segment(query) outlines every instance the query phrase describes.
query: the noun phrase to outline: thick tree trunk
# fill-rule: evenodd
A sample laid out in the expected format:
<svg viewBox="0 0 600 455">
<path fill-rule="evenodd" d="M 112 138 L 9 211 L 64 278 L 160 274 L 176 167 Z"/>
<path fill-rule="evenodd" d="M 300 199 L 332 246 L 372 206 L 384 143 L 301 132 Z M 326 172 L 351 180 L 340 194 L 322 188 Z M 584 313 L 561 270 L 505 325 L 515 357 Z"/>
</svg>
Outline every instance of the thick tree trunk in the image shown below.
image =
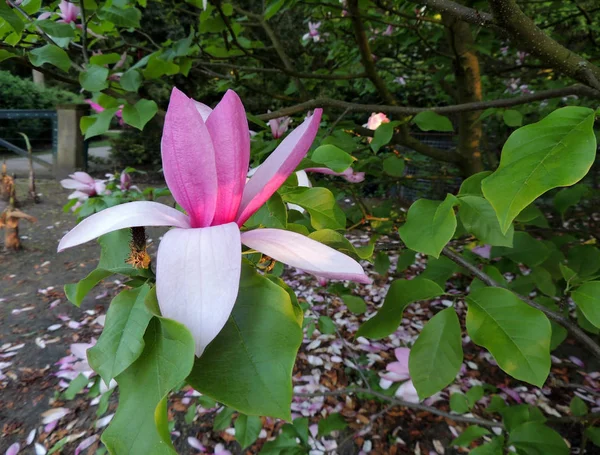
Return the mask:
<svg viewBox="0 0 600 455">
<path fill-rule="evenodd" d="M 482 100 L 482 94 L 479 61 L 474 46 L 473 38 L 469 24 L 448 15 L 444 15 L 443 19 L 446 26 L 448 43 L 455 57 L 454 64 L 454 70 L 456 82 L 456 94 L 458 103 L 478 102 Z M 481 111 L 472 111 L 458 114 L 459 124 L 458 152 L 462 158 L 459 164 L 465 177 L 484 170 L 480 145 L 482 134 L 482 126 L 479 120 Z"/>
</svg>

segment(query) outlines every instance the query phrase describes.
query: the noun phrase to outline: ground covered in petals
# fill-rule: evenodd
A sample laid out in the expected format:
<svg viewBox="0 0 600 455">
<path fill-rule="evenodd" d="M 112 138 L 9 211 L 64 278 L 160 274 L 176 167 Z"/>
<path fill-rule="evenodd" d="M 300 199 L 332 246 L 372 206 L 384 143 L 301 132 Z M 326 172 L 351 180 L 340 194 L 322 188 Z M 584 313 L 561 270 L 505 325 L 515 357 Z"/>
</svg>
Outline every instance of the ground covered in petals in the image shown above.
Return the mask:
<svg viewBox="0 0 600 455">
<path fill-rule="evenodd" d="M 418 405 L 398 383 L 387 366 L 399 360 L 396 349 L 410 346 L 432 313 L 455 302 L 459 312 L 467 310 L 463 298 L 471 280 L 452 263 L 442 262 L 426 270 L 431 280 L 446 284 L 446 297 L 409 305 L 397 332 L 376 342 L 355 336 L 360 324 L 371 317 L 381 305 L 392 279 L 411 278 L 423 272 L 426 259 L 403 252 L 397 239 L 379 238 L 376 248 L 389 256 L 389 270 L 380 275 L 371 264 L 364 264 L 374 284 L 361 286 L 324 283 L 289 268 L 282 274 L 305 308 L 305 336 L 294 372 L 293 417 L 309 417 L 310 454 L 448 454 L 469 452 L 450 444 L 470 422 L 494 429 L 488 422 L 497 418 L 491 410 L 491 391 L 509 404 L 524 403 L 535 404 L 555 423 L 571 414 L 569 404 L 576 395 L 594 412 L 600 409 L 599 365 L 588 364 L 580 350 L 567 340 L 554 355 L 550 379 L 555 391 L 517 384 L 501 372 L 490 355 L 465 344 L 465 360 L 456 384 Z M 0 453 L 36 453 L 95 454 L 104 452 L 98 437 L 115 413 L 118 390 L 101 385 L 85 360 L 85 351 L 100 335 L 109 301 L 125 286 L 118 275 L 103 282 L 77 308 L 66 300 L 62 285 L 76 282 L 96 267 L 100 248 L 95 242 L 57 254 L 58 239 L 75 224 L 75 216 L 62 210 L 67 194 L 55 181 L 38 181 L 41 204 L 24 202 L 21 209 L 38 218 L 37 224 L 21 224 L 24 251 L 0 254 Z M 235 440 L 235 414 L 229 414 L 217 403 L 187 388 L 172 394 L 169 404 L 173 440 L 179 454 L 214 453 L 258 453 L 266 442 L 277 437 L 284 422 L 264 417 L 257 441 L 243 452 Z M 154 256 L 162 230 L 149 230 L 149 253 Z M 459 402 L 450 406 L 450 394 L 458 392 L 466 393 L 466 408 L 461 411 Z M 370 235 L 356 231 L 350 239 L 356 244 L 367 243 Z M 330 431 L 318 431 L 320 421 L 322 427 L 330 426 Z M 569 439 L 576 444 L 579 436 L 573 433 Z M 437 415 L 423 407 L 435 407 Z"/>
</svg>

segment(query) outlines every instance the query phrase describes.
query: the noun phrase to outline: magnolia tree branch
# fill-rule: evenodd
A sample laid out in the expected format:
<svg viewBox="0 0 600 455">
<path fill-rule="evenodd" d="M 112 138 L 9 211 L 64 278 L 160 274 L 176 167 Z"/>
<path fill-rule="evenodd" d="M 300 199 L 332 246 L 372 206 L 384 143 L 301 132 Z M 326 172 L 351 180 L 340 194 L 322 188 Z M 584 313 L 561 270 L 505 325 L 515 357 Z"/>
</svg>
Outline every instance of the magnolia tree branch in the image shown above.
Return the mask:
<svg viewBox="0 0 600 455">
<path fill-rule="evenodd" d="M 512 292 L 521 300 L 528 305 L 544 313 L 550 319 L 556 322 L 565 328 L 593 354 L 596 358 L 600 358 L 600 346 L 593 340 L 581 329 L 575 324 L 565 317 L 526 297 Z M 442 254 L 447 257 L 460 266 L 466 269 L 477 278 L 489 286 L 498 287 L 503 287 L 488 275 L 465 259 L 460 255 L 446 247 L 442 250 Z"/>
<path fill-rule="evenodd" d="M 349 80 L 365 78 L 367 77 L 366 73 L 352 74 L 328 74 L 310 73 L 291 71 L 284 68 L 268 68 L 245 66 L 222 62 L 209 62 L 199 61 L 199 65 L 211 67 L 219 67 L 248 72 L 271 73 L 284 74 L 295 78 L 306 79 L 338 80 Z"/>
<path fill-rule="evenodd" d="M 468 417 L 449 413 L 438 409 L 434 407 L 418 403 L 413 403 L 391 396 L 378 392 L 364 388 L 348 388 L 329 391 L 310 393 L 295 393 L 294 396 L 307 398 L 325 396 L 338 396 L 356 394 L 363 394 L 372 396 L 389 403 L 395 405 L 426 412 L 436 415 L 458 422 L 490 427 L 504 428 L 503 423 L 474 417 Z"/>
<path fill-rule="evenodd" d="M 327 98 L 317 98 L 269 113 L 256 116 L 263 121 L 288 115 L 295 114 L 319 107 L 326 108 L 334 108 L 351 112 L 359 112 L 370 113 L 376 111 L 388 114 L 407 115 L 415 115 L 422 112 L 431 111 L 441 114 L 449 114 L 472 111 L 484 110 L 488 108 L 505 108 L 553 98 L 560 98 L 571 95 L 583 96 L 600 99 L 600 91 L 578 84 L 562 88 L 546 90 L 513 98 L 501 99 L 486 101 L 465 103 L 446 106 L 419 107 L 354 103 Z"/>
<path fill-rule="evenodd" d="M 491 14 L 467 7 L 451 0 L 410 0 L 414 3 L 429 7 L 439 12 L 449 14 L 463 21 L 480 26 L 495 26 L 494 18 Z"/>
</svg>

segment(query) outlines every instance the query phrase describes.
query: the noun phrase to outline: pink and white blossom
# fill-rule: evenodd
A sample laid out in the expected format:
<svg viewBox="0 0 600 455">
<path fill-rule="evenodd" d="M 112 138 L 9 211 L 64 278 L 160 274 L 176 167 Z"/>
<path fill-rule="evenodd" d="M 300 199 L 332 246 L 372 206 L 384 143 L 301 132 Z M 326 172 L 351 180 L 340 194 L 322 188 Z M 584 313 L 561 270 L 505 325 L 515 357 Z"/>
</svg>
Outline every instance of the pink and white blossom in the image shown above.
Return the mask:
<svg viewBox="0 0 600 455">
<path fill-rule="evenodd" d="M 318 42 L 321 38 L 319 31 L 320 25 L 321 27 L 321 22 L 315 22 L 315 23 L 308 21 L 309 32 L 307 33 L 303 36 L 303 40 L 307 41 L 311 39 L 315 42 Z"/>
<path fill-rule="evenodd" d="M 376 130 L 380 125 L 384 123 L 388 123 L 390 121 L 386 114 L 382 113 L 372 113 L 368 120 L 369 121 L 365 124 L 363 126 L 372 130 Z"/>
<path fill-rule="evenodd" d="M 395 395 L 400 398 L 408 402 L 417 403 L 420 401 L 416 390 L 410 376 L 408 364 L 409 360 L 410 350 L 409 348 L 396 348 L 394 351 L 397 361 L 388 364 L 386 367 L 387 372 L 380 375 L 381 377 L 380 386 L 385 389 L 388 389 L 392 383 L 404 381 L 397 390 Z"/>
<path fill-rule="evenodd" d="M 268 125 L 270 126 L 272 134 L 274 139 L 277 139 L 283 136 L 285 132 L 287 132 L 292 121 L 291 117 L 287 116 L 269 120 Z"/>
<path fill-rule="evenodd" d="M 95 179 L 88 174 L 80 171 L 69 175 L 70 179 L 64 179 L 60 181 L 62 188 L 76 190 L 68 196 L 68 199 L 78 199 L 79 201 L 83 201 L 93 196 L 101 195 L 106 193 L 106 185 L 104 180 Z"/>
<path fill-rule="evenodd" d="M 138 226 L 172 226 L 159 245 L 156 264 L 157 298 L 162 314 L 185 325 L 193 335 L 198 357 L 223 328 L 232 310 L 237 297 L 241 270 L 241 244 L 316 276 L 367 283 L 371 282 L 359 263 L 344 254 L 295 232 L 275 229 L 259 229 L 240 232 L 240 228 L 277 190 L 303 159 L 317 134 L 322 112 L 320 108 L 288 135 L 246 183 L 250 152 L 250 137 L 245 111 L 241 101 L 235 92 L 229 90 L 213 110 L 189 98 L 177 89 L 173 89 L 165 120 L 162 142 L 162 161 L 165 178 L 172 195 L 187 214 L 165 205 L 150 201 L 138 201 L 112 207 L 88 217 L 62 238 L 58 247 L 59 251 L 87 242 L 111 231 Z"/>
</svg>

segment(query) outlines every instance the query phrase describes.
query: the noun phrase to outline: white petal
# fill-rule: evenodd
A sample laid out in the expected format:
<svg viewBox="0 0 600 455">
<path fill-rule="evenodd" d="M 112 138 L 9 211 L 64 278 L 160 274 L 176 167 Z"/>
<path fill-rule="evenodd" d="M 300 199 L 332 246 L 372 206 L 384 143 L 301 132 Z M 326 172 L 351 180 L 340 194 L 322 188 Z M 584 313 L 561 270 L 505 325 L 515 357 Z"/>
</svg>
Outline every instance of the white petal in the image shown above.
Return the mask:
<svg viewBox="0 0 600 455">
<path fill-rule="evenodd" d="M 188 216 L 173 208 L 159 203 L 148 201 L 137 201 L 111 207 L 101 211 L 85 219 L 61 239 L 58 247 L 59 251 L 84 243 L 110 232 L 125 228 L 143 226 L 173 226 L 187 229 L 190 225 Z"/>
<path fill-rule="evenodd" d="M 71 412 L 71 410 L 67 408 L 60 407 L 58 408 L 53 408 L 41 414 L 43 418 L 42 423 L 47 424 L 58 420 L 65 416 Z"/>
<path fill-rule="evenodd" d="M 367 284 L 371 282 L 358 262 L 348 256 L 321 243 L 297 233 L 278 229 L 258 229 L 242 233 L 241 240 L 244 245 L 261 252 L 279 261 L 298 268 L 314 275 L 330 279 L 349 280 Z"/>
<path fill-rule="evenodd" d="M 192 332 L 196 345 L 196 355 L 200 356 L 208 344 L 214 339 L 224 326 L 234 306 L 238 291 L 241 268 L 241 249 L 240 232 L 236 222 L 228 224 L 196 229 L 171 229 L 163 238 L 159 247 L 157 261 L 157 297 L 162 314 L 183 324 Z"/>
</svg>

